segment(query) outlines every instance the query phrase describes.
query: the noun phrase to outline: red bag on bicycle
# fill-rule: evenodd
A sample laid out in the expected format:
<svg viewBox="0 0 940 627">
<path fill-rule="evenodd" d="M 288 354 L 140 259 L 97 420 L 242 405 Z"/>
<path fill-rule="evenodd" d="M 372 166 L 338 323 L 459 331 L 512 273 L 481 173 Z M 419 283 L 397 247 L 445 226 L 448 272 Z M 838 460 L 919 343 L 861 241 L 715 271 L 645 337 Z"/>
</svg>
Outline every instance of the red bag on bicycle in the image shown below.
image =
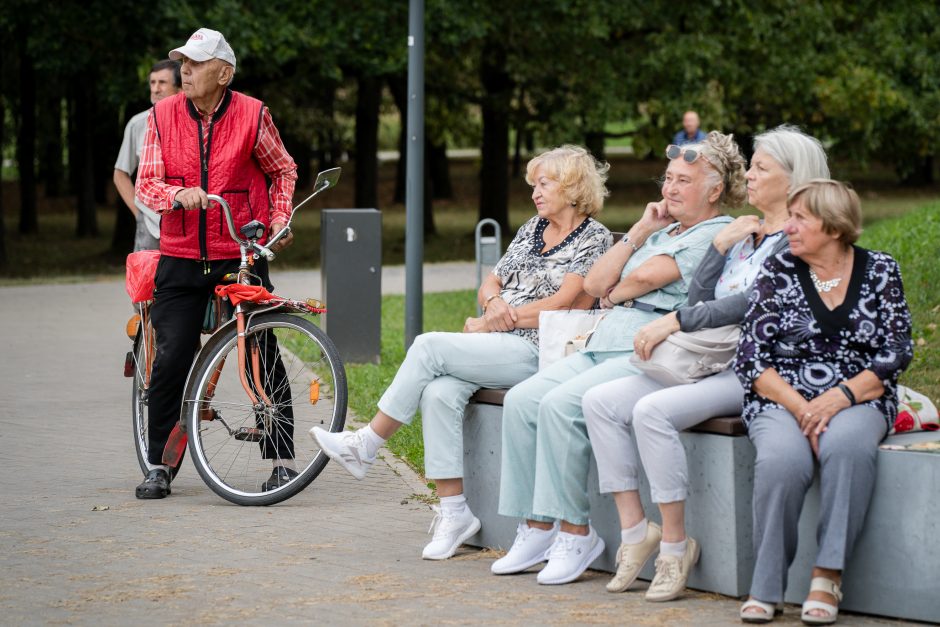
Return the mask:
<svg viewBox="0 0 940 627">
<path fill-rule="evenodd" d="M 132 301 L 136 303 L 152 300 L 155 287 L 155 275 L 160 255 L 159 250 L 143 250 L 128 254 L 126 262 L 126 290 Z"/>
</svg>

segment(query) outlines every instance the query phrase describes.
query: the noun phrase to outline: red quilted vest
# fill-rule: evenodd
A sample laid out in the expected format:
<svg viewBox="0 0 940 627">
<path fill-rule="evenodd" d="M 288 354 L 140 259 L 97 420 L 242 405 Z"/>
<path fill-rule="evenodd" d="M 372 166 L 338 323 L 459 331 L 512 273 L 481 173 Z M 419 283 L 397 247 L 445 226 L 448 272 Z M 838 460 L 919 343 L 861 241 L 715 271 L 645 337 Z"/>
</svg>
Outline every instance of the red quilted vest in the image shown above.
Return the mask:
<svg viewBox="0 0 940 627">
<path fill-rule="evenodd" d="M 163 156 L 166 183 L 188 188 L 198 186 L 208 193 L 223 196 L 231 207 L 236 230 L 254 218 L 270 226 L 270 207 L 265 175 L 252 156 L 260 125 L 263 103 L 258 100 L 227 89 L 219 108 L 211 119 L 207 145 L 204 150 L 202 139 L 202 121 L 191 101 L 182 92 L 155 104 L 155 118 Z M 211 202 L 208 211 L 177 210 L 164 214 L 161 221 L 160 249 L 162 254 L 184 258 L 210 260 L 239 258 L 239 247 L 231 238 L 221 209 Z"/>
</svg>

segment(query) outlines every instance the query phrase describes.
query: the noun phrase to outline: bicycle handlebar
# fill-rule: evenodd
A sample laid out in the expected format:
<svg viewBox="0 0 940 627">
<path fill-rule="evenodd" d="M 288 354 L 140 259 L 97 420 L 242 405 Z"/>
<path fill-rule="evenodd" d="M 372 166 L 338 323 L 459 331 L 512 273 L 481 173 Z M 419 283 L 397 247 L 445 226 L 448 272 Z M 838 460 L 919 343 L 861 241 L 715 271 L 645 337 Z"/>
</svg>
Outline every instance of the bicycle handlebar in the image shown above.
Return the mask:
<svg viewBox="0 0 940 627">
<path fill-rule="evenodd" d="M 223 197 L 212 194 L 207 195 L 209 202 L 214 202 L 220 206 L 231 238 L 242 247 L 249 249 L 263 257 L 270 262 L 275 258 L 275 254 L 267 247 L 260 244 L 243 239 L 237 233 L 232 216 L 231 209 L 227 202 Z M 268 247 L 274 244 L 286 235 L 285 231 L 289 231 L 289 227 L 285 227 L 269 240 Z M 174 201 L 172 205 L 172 209 L 177 210 L 183 208 L 182 204 L 178 201 Z"/>
<path fill-rule="evenodd" d="M 321 171 L 318 175 L 314 185 L 313 193 L 294 207 L 286 225 L 269 239 L 266 246 L 250 242 L 239 237 L 232 218 L 231 209 L 226 201 L 220 195 L 208 194 L 208 200 L 217 203 L 222 209 L 229 232 L 233 240 L 246 249 L 250 249 L 269 260 L 274 260 L 275 254 L 269 249 L 291 232 L 290 222 L 298 209 L 320 193 L 337 184 L 339 180 L 341 171 L 339 167 Z M 171 208 L 175 210 L 182 209 L 183 205 L 178 201 L 174 201 Z"/>
</svg>

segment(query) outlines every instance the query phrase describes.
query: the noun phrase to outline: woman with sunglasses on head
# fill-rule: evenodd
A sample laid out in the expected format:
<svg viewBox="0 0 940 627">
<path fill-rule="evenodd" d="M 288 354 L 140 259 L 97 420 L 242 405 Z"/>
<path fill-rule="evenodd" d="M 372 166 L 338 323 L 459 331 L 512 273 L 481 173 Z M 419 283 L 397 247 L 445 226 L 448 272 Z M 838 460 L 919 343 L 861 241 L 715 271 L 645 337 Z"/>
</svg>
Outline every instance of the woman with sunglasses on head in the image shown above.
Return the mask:
<svg viewBox="0 0 940 627">
<path fill-rule="evenodd" d="M 537 575 L 539 584 L 560 584 L 575 580 L 602 552 L 605 544 L 589 524 L 588 485 L 590 447 L 581 406 L 582 394 L 596 385 L 638 372 L 630 362 L 634 333 L 644 325 L 685 304 L 690 280 L 714 237 L 732 219 L 721 214 L 723 208 L 740 206 L 745 199 L 744 160 L 731 136 L 712 131 L 704 142 L 671 149 L 660 201 L 649 204 L 639 222 L 593 266 L 584 281 L 585 291 L 600 298 L 607 311 L 585 349 L 552 365 L 512 388 L 504 399 L 500 501 L 499 512 L 504 515 L 523 518 L 509 553 L 491 566 L 494 575 L 521 572 L 547 559 L 549 564 Z"/>
<path fill-rule="evenodd" d="M 692 565 L 698 560 L 700 546 L 685 534 L 685 505 L 689 482 L 685 452 L 678 433 L 712 417 L 738 415 L 742 409 L 743 389 L 731 369 L 690 384 L 667 387 L 642 374 L 628 377 L 597 386 L 585 394 L 582 404 L 598 468 L 600 492 L 613 494 L 621 524 L 621 543 L 617 556 L 618 571 L 606 587 L 611 592 L 626 591 L 652 556 L 659 552 L 654 579 L 644 595 L 648 601 L 669 601 L 683 594 Z M 787 217 L 787 191 L 817 177 L 828 176 L 825 153 L 819 141 L 786 124 L 755 137 L 755 151 L 746 175 L 748 202 L 762 214 L 741 216 L 718 233 L 691 281 L 689 304 L 641 328 L 632 339 L 637 356 L 647 360 L 654 348 L 676 330 L 688 332 L 742 322 L 747 308 L 747 293 L 765 259 L 787 248 L 783 227 Z M 641 461 L 651 487 L 651 498 L 659 507 L 663 527 L 647 521 L 637 489 L 640 466 Z M 639 460 L 631 440 L 635 437 Z"/>
<path fill-rule="evenodd" d="M 800 617 L 805 624 L 830 624 L 837 621 L 843 571 L 863 526 L 874 487 L 878 447 L 897 415 L 897 379 L 912 359 L 911 320 L 897 262 L 886 254 L 853 245 L 861 231 L 861 211 L 857 193 L 838 181 L 817 178 L 790 192 L 785 230 L 790 248 L 766 261 L 755 281 L 744 320 L 734 369 L 745 390 L 743 418 L 756 451 L 753 504 L 755 563 L 749 598 L 739 613 L 744 622 L 768 622 L 773 619 L 787 587 L 787 574 L 796 552 L 799 520 L 805 497 L 818 467 L 820 495 L 817 548 L 808 595 Z"/>
</svg>

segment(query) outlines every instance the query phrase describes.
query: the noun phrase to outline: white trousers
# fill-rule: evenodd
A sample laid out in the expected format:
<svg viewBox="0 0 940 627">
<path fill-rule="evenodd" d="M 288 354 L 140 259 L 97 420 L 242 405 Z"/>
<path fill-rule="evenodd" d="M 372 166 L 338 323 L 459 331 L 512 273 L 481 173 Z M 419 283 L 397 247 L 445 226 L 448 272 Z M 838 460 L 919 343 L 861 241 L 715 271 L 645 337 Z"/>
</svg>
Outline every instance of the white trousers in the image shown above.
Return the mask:
<svg viewBox="0 0 940 627">
<path fill-rule="evenodd" d="M 743 389 L 732 371 L 728 370 L 691 384 L 666 387 L 643 375 L 621 378 L 594 387 L 585 394 L 582 403 L 587 429 L 597 464 L 600 493 L 631 491 L 638 489 L 638 462 L 632 440 L 634 434 L 640 459 L 650 483 L 652 500 L 657 503 L 666 503 L 686 500 L 688 492 L 688 467 L 684 449 L 678 433 L 712 417 L 739 415 L 742 409 Z"/>
</svg>

